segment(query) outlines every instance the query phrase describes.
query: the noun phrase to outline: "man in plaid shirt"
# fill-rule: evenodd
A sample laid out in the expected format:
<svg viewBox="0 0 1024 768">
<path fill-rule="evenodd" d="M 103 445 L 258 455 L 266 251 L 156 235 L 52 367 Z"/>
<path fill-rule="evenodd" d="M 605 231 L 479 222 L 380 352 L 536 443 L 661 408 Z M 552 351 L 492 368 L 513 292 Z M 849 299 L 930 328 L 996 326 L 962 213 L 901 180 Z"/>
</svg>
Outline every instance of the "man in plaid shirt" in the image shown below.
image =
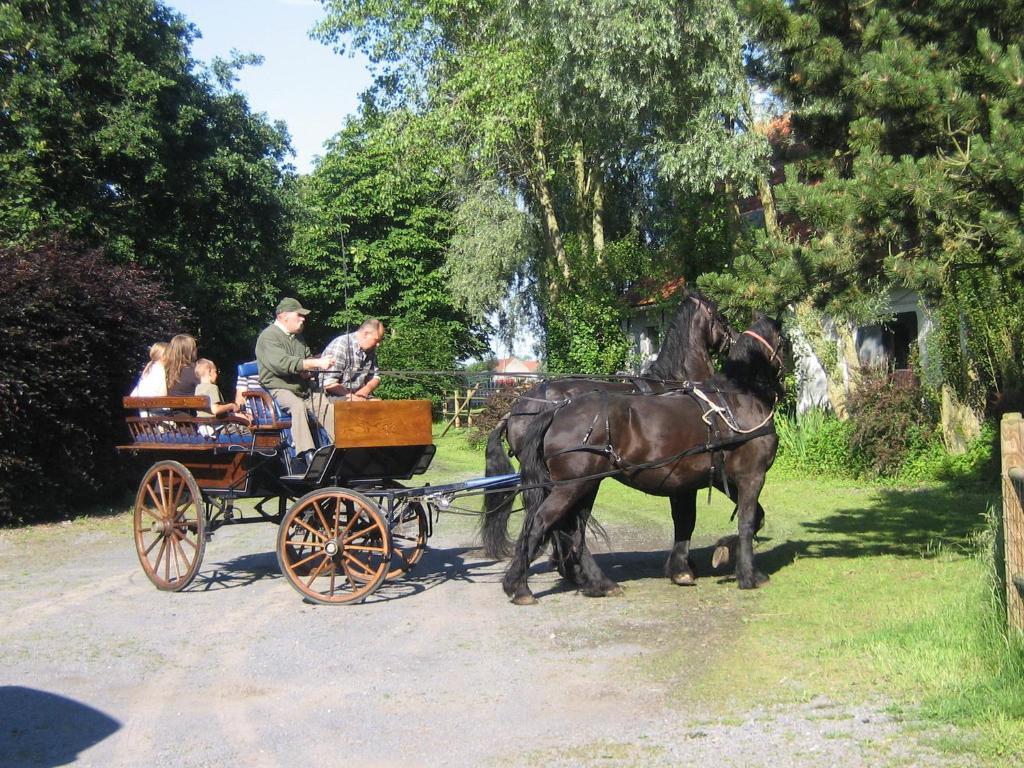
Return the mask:
<svg viewBox="0 0 1024 768">
<path fill-rule="evenodd" d="M 383 337 L 385 329 L 381 321 L 375 318 L 369 318 L 355 332 L 337 337 L 327 345 L 324 356 L 333 357 L 335 364 L 333 369 L 325 375 L 323 389 L 334 398 L 349 400 L 363 400 L 372 399 L 372 393 L 380 385 L 376 355 L 376 348 Z"/>
</svg>

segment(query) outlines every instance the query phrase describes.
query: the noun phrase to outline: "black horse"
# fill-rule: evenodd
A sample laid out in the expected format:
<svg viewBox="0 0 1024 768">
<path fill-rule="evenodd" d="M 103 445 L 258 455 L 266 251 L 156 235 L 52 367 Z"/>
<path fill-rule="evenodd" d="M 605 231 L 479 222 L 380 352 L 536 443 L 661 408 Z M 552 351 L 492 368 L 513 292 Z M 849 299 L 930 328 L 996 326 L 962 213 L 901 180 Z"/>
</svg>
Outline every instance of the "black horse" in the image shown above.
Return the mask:
<svg viewBox="0 0 1024 768">
<path fill-rule="evenodd" d="M 734 342 L 722 372 L 701 385 L 651 394 L 592 393 L 544 413 L 531 421 L 520 454 L 526 517 L 502 586 L 517 605 L 536 602 L 527 584 L 528 567 L 553 532 L 583 530 L 602 478 L 611 475 L 628 486 L 653 494 L 670 496 L 714 485 L 726 491 L 737 503 L 738 533 L 736 576 L 740 588 L 754 588 L 769 578 L 754 568 L 752 537 L 760 523 L 758 499 L 767 472 L 774 460 L 778 443 L 773 420 L 774 408 L 782 392 L 781 380 L 783 339 L 779 322 L 761 316 Z M 586 550 L 572 564 L 573 578 L 584 595 L 600 596 L 621 593 L 620 587 L 605 575 Z"/>
<path fill-rule="evenodd" d="M 668 328 L 657 359 L 646 375 L 633 381 L 617 382 L 578 378 L 555 379 L 543 382 L 524 393 L 490 434 L 487 443 L 485 477 L 515 472 L 507 454 L 520 457 L 526 431 L 534 419 L 561 405 L 594 392 L 622 393 L 662 392 L 689 382 L 705 381 L 714 374 L 710 351 L 727 354 L 735 333 L 714 302 L 696 292 L 687 291 Z M 678 585 L 695 584 L 693 565 L 689 556 L 689 547 L 696 521 L 696 490 L 685 489 L 670 496 L 674 529 L 674 545 L 665 566 L 666 575 Z M 511 544 L 507 532 L 507 522 L 512 510 L 513 493 L 496 493 L 485 496 L 480 536 L 488 556 L 499 558 L 511 555 Z M 567 558 L 586 557 L 585 529 L 555 532 L 555 548 L 561 574 L 572 580 L 572 570 L 562 563 Z M 728 557 L 728 539 L 722 539 L 720 560 Z M 503 437 L 509 444 L 508 454 L 504 449 Z"/>
</svg>

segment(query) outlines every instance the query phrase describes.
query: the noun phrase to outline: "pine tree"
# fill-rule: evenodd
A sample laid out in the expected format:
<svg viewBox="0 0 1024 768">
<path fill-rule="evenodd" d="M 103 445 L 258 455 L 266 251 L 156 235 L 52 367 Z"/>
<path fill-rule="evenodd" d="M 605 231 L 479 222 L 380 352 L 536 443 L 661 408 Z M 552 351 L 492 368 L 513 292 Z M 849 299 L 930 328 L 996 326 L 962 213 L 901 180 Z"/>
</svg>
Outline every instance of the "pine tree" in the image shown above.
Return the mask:
<svg viewBox="0 0 1024 768">
<path fill-rule="evenodd" d="M 841 320 L 860 322 L 884 318 L 886 291 L 894 286 L 915 289 L 933 305 L 968 302 L 981 306 L 1004 305 L 1017 291 L 1013 278 L 1024 268 L 1021 219 L 1020 141 L 1024 127 L 1020 105 L 1022 83 L 1019 48 L 1006 42 L 1020 39 L 1024 26 L 1024 2 L 883 0 L 870 4 L 822 3 L 811 0 L 748 0 L 744 8 L 757 36 L 750 59 L 752 76 L 789 110 L 792 129 L 785 182 L 775 189 L 778 207 L 788 225 L 777 237 L 758 234 L 733 266 L 733 273 L 706 276 L 701 283 L 735 305 L 784 306 L 808 299 L 819 309 Z M 969 355 L 966 379 L 985 382 L 974 391 L 1000 386 L 1007 371 Z M 942 350 L 947 372 L 960 347 L 947 337 Z M 1000 354 L 1019 370 L 1020 352 L 1003 343 Z M 968 328 L 974 336 L 991 337 L 993 328 Z M 968 396 L 966 384 L 954 382 L 962 398 Z M 959 337 L 958 321 L 946 329 Z"/>
</svg>

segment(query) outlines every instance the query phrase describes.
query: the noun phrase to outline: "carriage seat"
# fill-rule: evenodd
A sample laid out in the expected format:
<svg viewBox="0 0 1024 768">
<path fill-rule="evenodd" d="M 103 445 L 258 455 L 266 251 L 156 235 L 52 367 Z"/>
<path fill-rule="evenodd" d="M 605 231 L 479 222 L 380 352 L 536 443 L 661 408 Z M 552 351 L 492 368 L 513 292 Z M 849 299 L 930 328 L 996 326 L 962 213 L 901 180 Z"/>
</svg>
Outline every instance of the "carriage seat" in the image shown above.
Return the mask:
<svg viewBox="0 0 1024 768">
<path fill-rule="evenodd" d="M 123 398 L 123 407 L 131 413 L 125 417 L 134 446 L 146 446 L 155 448 L 237 446 L 250 446 L 253 442 L 253 435 L 247 430 L 243 429 L 245 422 L 232 416 L 224 417 L 199 416 L 198 411 L 207 411 L 210 406 L 208 398 L 201 396 L 130 397 Z M 230 424 L 238 425 L 239 429 L 231 430 L 222 428 Z"/>
<path fill-rule="evenodd" d="M 282 429 L 282 437 L 288 448 L 290 454 L 294 456 L 294 445 L 291 434 L 291 417 L 262 385 L 258 378 L 258 361 L 250 361 L 237 365 L 238 386 L 245 385 L 244 395 L 246 402 L 246 407 L 253 420 L 253 427 L 269 427 Z M 320 447 L 331 444 L 330 437 L 320 424 L 312 417 L 307 414 L 315 443 Z"/>
</svg>

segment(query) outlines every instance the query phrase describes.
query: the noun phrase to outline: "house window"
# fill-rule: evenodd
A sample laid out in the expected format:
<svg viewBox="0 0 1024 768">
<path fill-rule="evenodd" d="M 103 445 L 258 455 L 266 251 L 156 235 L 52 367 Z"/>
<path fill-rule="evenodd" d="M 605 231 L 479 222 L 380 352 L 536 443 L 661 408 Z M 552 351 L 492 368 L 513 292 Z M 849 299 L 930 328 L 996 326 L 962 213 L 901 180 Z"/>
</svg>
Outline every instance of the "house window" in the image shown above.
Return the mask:
<svg viewBox="0 0 1024 768">
<path fill-rule="evenodd" d="M 861 364 L 865 366 L 884 366 L 892 370 L 906 370 L 910 368 L 912 356 L 918 337 L 918 321 L 916 311 L 896 313 L 894 319 L 884 324 L 861 327 L 857 332 L 857 344 L 858 354 Z"/>
<path fill-rule="evenodd" d="M 896 313 L 895 319 L 885 327 L 887 338 L 891 345 L 893 363 L 896 370 L 909 369 L 911 364 L 912 352 L 917 341 L 919 332 L 917 315 L 916 311 Z"/>
</svg>

